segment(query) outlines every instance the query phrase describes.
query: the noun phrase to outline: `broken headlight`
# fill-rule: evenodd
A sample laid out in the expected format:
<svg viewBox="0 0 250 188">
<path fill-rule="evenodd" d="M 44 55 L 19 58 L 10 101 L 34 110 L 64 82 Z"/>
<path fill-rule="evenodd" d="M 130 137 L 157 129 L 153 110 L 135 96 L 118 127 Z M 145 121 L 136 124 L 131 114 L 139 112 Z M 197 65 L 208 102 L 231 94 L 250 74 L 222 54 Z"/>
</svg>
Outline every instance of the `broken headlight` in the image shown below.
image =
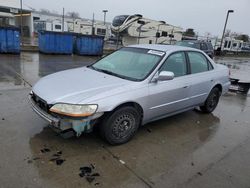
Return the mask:
<svg viewBox="0 0 250 188">
<path fill-rule="evenodd" d="M 68 116 L 77 117 L 84 117 L 93 115 L 96 112 L 98 105 L 94 104 L 89 104 L 91 105 L 85 104 L 87 105 L 70 104 L 59 103 L 54 105 L 50 108 L 50 111 L 55 113 L 64 115 Z"/>
</svg>

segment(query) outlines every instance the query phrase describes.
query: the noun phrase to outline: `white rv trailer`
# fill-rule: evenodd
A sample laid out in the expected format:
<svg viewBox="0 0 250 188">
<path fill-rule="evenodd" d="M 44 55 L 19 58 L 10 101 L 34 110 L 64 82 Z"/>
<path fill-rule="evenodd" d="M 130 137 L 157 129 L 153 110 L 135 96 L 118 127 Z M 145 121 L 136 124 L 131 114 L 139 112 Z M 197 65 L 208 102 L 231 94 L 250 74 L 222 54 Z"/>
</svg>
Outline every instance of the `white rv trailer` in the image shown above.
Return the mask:
<svg viewBox="0 0 250 188">
<path fill-rule="evenodd" d="M 64 30 L 64 32 L 67 32 L 68 30 L 67 22 L 64 22 L 64 26 L 63 26 L 61 21 L 59 20 L 52 20 L 54 21 L 46 20 L 47 21 L 43 20 L 35 20 L 34 23 L 34 32 L 36 33 L 42 30 L 49 31 L 63 32 L 61 31 Z"/>
<path fill-rule="evenodd" d="M 242 48 L 243 45 L 243 41 L 241 40 L 233 39 L 235 38 L 226 37 L 224 41 L 223 47 L 223 51 L 234 52 L 240 52 Z"/>
<path fill-rule="evenodd" d="M 78 19 L 74 21 L 73 30 L 73 32 L 78 33 L 84 34 L 87 35 L 92 35 L 94 33 L 95 35 L 102 36 L 107 39 L 109 37 L 108 26 L 103 24 L 102 22 L 94 22 L 94 24 L 93 25 L 92 21 L 85 20 L 87 21 L 83 21 L 79 19 Z M 92 27 L 94 31 L 92 32 Z"/>
<path fill-rule="evenodd" d="M 163 21 L 157 21 L 149 19 L 142 17 L 142 15 L 134 14 L 136 15 L 124 15 L 116 16 L 113 20 L 111 27 L 111 29 L 113 33 L 122 37 L 122 42 L 125 46 L 133 44 L 173 44 L 177 41 L 180 41 L 182 38 L 182 28 L 168 24 L 167 24 Z"/>
</svg>

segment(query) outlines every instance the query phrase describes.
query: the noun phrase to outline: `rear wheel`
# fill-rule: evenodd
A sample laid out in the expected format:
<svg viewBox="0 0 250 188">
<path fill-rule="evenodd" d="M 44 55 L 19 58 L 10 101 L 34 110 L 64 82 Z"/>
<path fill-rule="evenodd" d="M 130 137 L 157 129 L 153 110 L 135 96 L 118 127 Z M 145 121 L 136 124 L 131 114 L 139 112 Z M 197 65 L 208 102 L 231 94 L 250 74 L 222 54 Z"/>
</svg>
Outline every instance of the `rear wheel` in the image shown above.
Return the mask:
<svg viewBox="0 0 250 188">
<path fill-rule="evenodd" d="M 134 136 L 138 129 L 140 122 L 140 114 L 135 108 L 128 106 L 127 107 L 123 107 L 106 116 L 103 120 L 101 125 L 100 126 L 101 136 L 111 144 L 114 145 L 122 144 L 127 142 Z"/>
<path fill-rule="evenodd" d="M 208 97 L 205 102 L 203 106 L 200 106 L 201 111 L 205 113 L 209 113 L 213 112 L 217 105 L 219 101 L 220 96 L 220 92 L 218 88 L 216 87 L 212 89 L 208 96 Z"/>
</svg>

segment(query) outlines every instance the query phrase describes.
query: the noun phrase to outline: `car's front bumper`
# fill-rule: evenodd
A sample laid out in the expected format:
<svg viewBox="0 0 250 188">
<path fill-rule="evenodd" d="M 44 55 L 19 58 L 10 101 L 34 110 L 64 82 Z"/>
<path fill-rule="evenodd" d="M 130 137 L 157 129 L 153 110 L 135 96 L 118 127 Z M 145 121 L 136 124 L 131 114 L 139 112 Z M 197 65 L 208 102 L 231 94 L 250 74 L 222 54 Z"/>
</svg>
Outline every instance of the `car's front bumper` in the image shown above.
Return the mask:
<svg viewBox="0 0 250 188">
<path fill-rule="evenodd" d="M 60 119 L 56 118 L 53 116 L 49 114 L 43 110 L 33 101 L 31 96 L 29 96 L 29 101 L 32 109 L 41 117 L 45 120 L 49 122 L 49 124 L 54 126 L 58 128 L 60 127 Z"/>
<path fill-rule="evenodd" d="M 58 132 L 63 131 L 70 129 L 73 129 L 76 133 L 77 136 L 79 136 L 84 132 L 91 132 L 92 128 L 95 123 L 94 119 L 95 120 L 102 116 L 105 113 L 97 113 L 92 116 L 87 117 L 82 119 L 76 119 L 68 117 L 58 118 L 53 116 L 46 112 L 37 105 L 34 101 L 30 95 L 29 98 L 29 102 L 31 106 L 32 109 L 41 117 L 49 123 L 52 127 L 52 128 Z"/>
</svg>

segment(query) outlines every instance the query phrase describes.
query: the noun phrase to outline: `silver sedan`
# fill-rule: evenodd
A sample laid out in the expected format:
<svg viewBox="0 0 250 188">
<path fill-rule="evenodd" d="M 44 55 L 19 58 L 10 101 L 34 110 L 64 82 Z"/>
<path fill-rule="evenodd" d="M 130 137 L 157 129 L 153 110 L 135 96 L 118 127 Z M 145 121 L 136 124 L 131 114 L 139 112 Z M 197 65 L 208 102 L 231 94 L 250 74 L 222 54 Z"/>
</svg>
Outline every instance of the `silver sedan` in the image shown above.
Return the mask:
<svg viewBox="0 0 250 188">
<path fill-rule="evenodd" d="M 90 132 L 95 124 L 99 127 L 101 135 L 111 144 L 121 144 L 127 142 L 134 136 L 137 131 L 139 126 L 156 120 L 199 107 L 202 112 L 207 113 L 211 113 L 216 107 L 219 101 L 221 95 L 227 92 L 230 84 L 229 77 L 229 71 L 227 67 L 217 64 L 204 53 L 202 51 L 185 47 L 166 45 L 133 45 L 135 46 L 125 47 L 101 59 L 95 63 L 89 66 L 60 72 L 44 77 L 37 82 L 30 93 L 30 100 L 32 108 L 43 118 L 47 120 L 54 129 L 61 132 L 73 131 L 78 137 L 84 132 Z"/>
</svg>

